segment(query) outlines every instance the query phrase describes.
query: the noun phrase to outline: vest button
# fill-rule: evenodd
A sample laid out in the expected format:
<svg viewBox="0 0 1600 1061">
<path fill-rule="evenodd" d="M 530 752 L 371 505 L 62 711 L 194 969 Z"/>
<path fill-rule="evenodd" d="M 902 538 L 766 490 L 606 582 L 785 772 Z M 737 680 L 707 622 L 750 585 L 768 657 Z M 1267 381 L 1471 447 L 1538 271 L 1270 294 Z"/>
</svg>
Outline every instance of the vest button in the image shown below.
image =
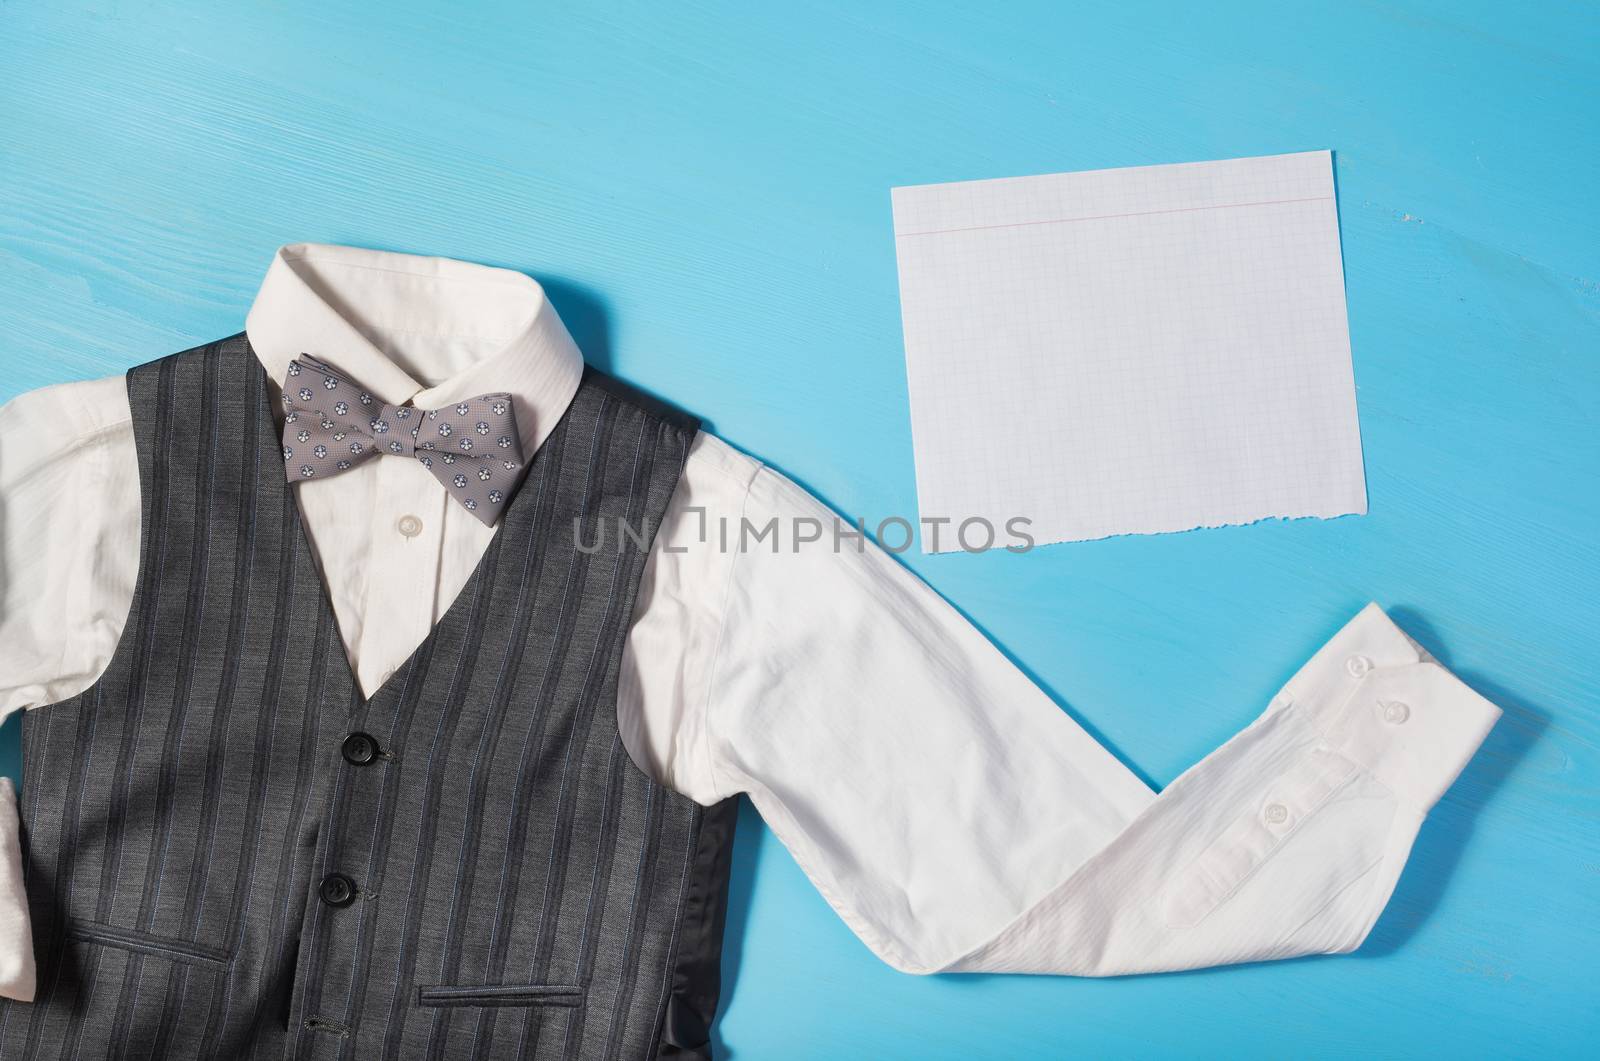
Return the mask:
<svg viewBox="0 0 1600 1061">
<path fill-rule="evenodd" d="M 331 873 L 324 877 L 319 884 L 319 893 L 321 900 L 329 906 L 338 907 L 348 906 L 354 900 L 356 893 L 355 882 L 348 876 L 341 873 Z"/>
<path fill-rule="evenodd" d="M 341 747 L 341 755 L 349 763 L 355 765 L 367 765 L 379 756 L 379 748 L 375 739 L 366 733 L 357 731 L 350 734 L 343 741 Z"/>
</svg>

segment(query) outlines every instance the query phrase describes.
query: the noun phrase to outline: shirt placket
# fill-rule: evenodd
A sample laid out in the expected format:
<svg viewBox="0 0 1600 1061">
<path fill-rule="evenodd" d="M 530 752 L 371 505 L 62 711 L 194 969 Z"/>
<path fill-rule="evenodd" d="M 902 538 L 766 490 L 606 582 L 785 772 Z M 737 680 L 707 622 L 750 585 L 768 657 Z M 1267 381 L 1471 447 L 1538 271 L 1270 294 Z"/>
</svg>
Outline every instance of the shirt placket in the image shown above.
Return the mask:
<svg viewBox="0 0 1600 1061">
<path fill-rule="evenodd" d="M 421 645 L 438 617 L 446 496 L 442 488 L 418 489 L 415 478 L 402 474 L 411 470 L 399 459 L 387 458 L 377 461 L 378 482 L 372 498 L 368 535 L 369 547 L 362 630 L 359 642 L 357 669 L 364 694 L 370 695 L 390 678 L 415 646 Z M 405 653 L 397 653 L 394 646 L 407 646 Z"/>
</svg>

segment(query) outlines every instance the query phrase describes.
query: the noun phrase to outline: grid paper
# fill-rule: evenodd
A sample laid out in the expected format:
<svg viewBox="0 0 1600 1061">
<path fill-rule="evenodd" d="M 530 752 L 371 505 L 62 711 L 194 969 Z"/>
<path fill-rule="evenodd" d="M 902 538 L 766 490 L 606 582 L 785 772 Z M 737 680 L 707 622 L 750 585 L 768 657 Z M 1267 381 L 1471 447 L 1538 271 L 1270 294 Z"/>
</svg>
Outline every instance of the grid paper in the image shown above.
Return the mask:
<svg viewBox="0 0 1600 1061">
<path fill-rule="evenodd" d="M 1007 520 L 1025 516 L 1038 543 L 1245 523 L 1268 517 L 1335 516 L 1367 511 L 1347 322 L 1330 151 L 1267 157 L 895 188 L 892 193 L 919 500 L 922 519 L 987 519 L 1005 544 Z M 948 529 L 938 535 L 937 552 L 962 547 Z M 984 534 L 975 525 L 968 542 L 981 546 Z"/>
</svg>

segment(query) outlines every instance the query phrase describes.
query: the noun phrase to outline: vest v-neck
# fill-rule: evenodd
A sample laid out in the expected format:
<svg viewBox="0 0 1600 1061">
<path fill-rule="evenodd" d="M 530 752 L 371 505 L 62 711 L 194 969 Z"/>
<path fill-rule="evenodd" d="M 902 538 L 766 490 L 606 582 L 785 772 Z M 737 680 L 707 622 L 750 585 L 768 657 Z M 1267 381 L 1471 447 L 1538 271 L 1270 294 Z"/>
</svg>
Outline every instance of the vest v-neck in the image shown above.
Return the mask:
<svg viewBox="0 0 1600 1061">
<path fill-rule="evenodd" d="M 319 609 L 336 632 L 350 682 L 354 710 L 359 711 L 383 698 L 425 654 L 442 631 L 465 622 L 473 600 L 488 588 L 484 584 L 499 553 L 507 544 L 508 536 L 514 545 L 530 529 L 527 514 L 536 503 L 537 488 L 534 471 L 549 448 L 547 444 L 525 458 L 520 478 L 513 484 L 513 493 L 490 540 L 452 601 L 427 633 L 370 693 L 363 692 L 358 668 L 350 652 L 327 579 L 305 523 L 297 492 L 298 482 L 289 481 L 283 471 L 282 425 L 273 414 L 270 385 L 261 387 L 259 444 L 262 471 L 282 494 L 283 504 L 292 517 L 294 546 L 311 565 L 320 592 Z M 271 383 L 257 359 L 256 364 L 264 381 Z M 381 454 L 376 460 L 402 459 Z M 248 337 L 241 335 L 249 349 Z M 562 430 L 559 421 L 554 431 Z"/>
</svg>

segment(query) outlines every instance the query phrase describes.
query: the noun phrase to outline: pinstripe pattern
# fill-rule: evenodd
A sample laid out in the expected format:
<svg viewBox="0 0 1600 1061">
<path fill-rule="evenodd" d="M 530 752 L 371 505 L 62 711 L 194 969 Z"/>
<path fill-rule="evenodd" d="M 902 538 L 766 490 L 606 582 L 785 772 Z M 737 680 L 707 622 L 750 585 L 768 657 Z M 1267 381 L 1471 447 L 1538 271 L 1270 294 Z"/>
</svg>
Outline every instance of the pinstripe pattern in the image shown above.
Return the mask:
<svg viewBox="0 0 1600 1061">
<path fill-rule="evenodd" d="M 27 871 L 40 966 L 40 1001 L 0 1009 L 0 1056 L 13 1057 L 595 1058 L 703 1057 L 714 988 L 731 807 L 704 809 L 647 779 L 622 750 L 614 713 L 618 667 L 647 547 L 618 534 L 619 520 L 655 527 L 675 488 L 696 424 L 593 372 L 538 454 L 471 580 L 414 656 L 368 699 L 356 687 L 282 468 L 263 373 L 242 335 L 139 367 L 128 374 L 144 504 L 140 572 L 127 630 L 105 675 L 79 698 L 29 714 L 25 723 Z M 385 755 L 363 767 L 344 762 L 338 745 L 354 729 L 377 736 Z M 356 879 L 357 901 L 337 909 L 317 899 L 317 881 L 333 871 Z"/>
</svg>

